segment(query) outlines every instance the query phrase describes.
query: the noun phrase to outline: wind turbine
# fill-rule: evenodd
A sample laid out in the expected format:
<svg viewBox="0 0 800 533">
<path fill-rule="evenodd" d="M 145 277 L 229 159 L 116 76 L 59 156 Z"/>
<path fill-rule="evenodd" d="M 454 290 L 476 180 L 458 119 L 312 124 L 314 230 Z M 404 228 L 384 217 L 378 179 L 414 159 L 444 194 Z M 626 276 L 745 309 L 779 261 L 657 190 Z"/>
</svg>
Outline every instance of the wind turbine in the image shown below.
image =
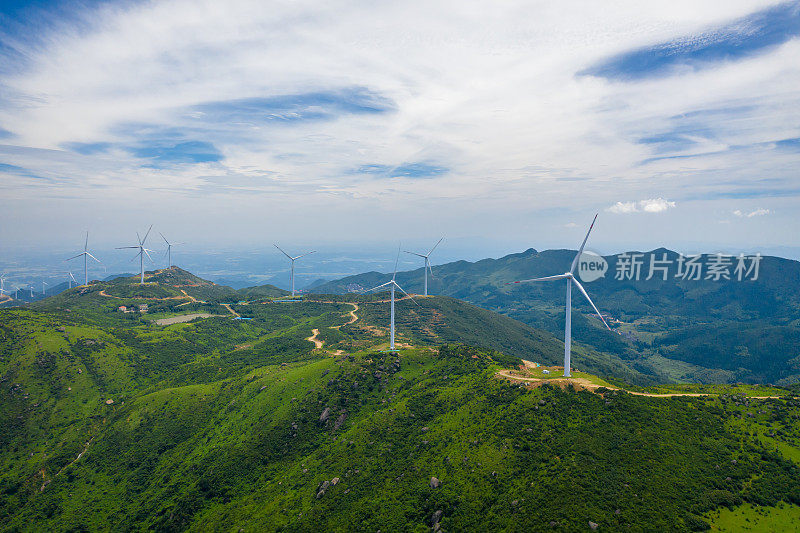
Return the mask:
<svg viewBox="0 0 800 533">
<path fill-rule="evenodd" d="M 587 300 L 606 327 L 611 330 L 606 322 L 584 288 L 574 275 L 575 271 L 584 248 L 597 217 L 597 213 L 577 254 L 573 260 L 569 271 L 563 274 L 506 283 L 507 284 L 546 281 L 554 281 L 563 279 L 567 280 L 566 292 L 565 335 L 564 377 L 570 377 L 571 339 L 571 302 L 572 284 L 574 283 Z"/>
<path fill-rule="evenodd" d="M 364 292 L 369 292 L 388 286 L 390 287 L 391 298 L 390 311 L 390 343 L 389 350 L 395 350 L 395 289 L 398 289 L 405 294 L 418 306 L 420 306 L 413 297 L 404 291 L 400 285 L 396 281 L 397 266 L 399 261 L 400 250 L 398 247 L 398 252 L 394 272 L 391 280 L 388 282 L 370 289 Z"/>
<path fill-rule="evenodd" d="M 6 273 L 3 273 L 0 277 L 0 295 L 2 295 L 6 293 L 7 292 L 4 287 Z"/>
<path fill-rule="evenodd" d="M 294 264 L 295 260 L 310 254 L 315 253 L 315 251 L 311 251 L 304 254 L 298 255 L 300 256 L 293 257 L 288 254 L 283 250 L 276 244 L 273 245 L 282 252 L 286 257 L 290 259 L 291 263 L 291 272 L 290 276 L 291 284 L 291 295 L 295 296 L 294 271 Z"/>
<path fill-rule="evenodd" d="M 77 286 L 77 282 L 74 277 L 71 271 L 67 271 L 68 275 L 69 275 L 68 282 L 68 288 L 71 289 L 72 287 L 72 283 L 74 282 Z"/>
<path fill-rule="evenodd" d="M 432 278 L 433 277 L 432 270 L 430 264 L 429 257 L 442 241 L 443 236 L 426 255 L 406 250 L 405 252 L 414 255 L 418 256 L 424 259 L 424 296 L 428 296 L 428 274 L 429 270 Z"/>
<path fill-rule="evenodd" d="M 86 233 L 86 237 L 84 251 L 77 255 L 66 260 L 67 261 L 83 256 L 84 258 L 85 284 L 88 285 L 88 258 L 90 257 L 97 262 L 102 263 L 90 253 L 88 251 L 88 230 Z"/>
<path fill-rule="evenodd" d="M 163 239 L 166 243 L 167 245 L 167 249 L 166 254 L 168 257 L 168 263 L 167 268 L 170 268 L 172 266 L 171 257 L 171 247 L 176 246 L 184 244 L 186 244 L 181 242 L 179 243 L 170 243 L 163 234 L 164 233 L 159 232 Z"/>
<path fill-rule="evenodd" d="M 152 224 L 142 240 L 138 232 L 137 233 L 137 239 L 139 244 L 135 246 L 117 247 L 117 249 L 137 249 L 140 251 L 133 257 L 132 261 L 138 256 L 140 259 L 140 271 L 141 275 L 140 280 L 140 284 L 144 284 L 144 264 L 143 259 L 146 254 L 152 263 L 153 261 L 148 251 L 154 251 L 144 247 L 144 244 L 152 228 Z"/>
<path fill-rule="evenodd" d="M 46 294 L 45 286 L 48 285 L 43 279 L 42 284 L 42 293 L 43 297 L 47 295 Z"/>
</svg>

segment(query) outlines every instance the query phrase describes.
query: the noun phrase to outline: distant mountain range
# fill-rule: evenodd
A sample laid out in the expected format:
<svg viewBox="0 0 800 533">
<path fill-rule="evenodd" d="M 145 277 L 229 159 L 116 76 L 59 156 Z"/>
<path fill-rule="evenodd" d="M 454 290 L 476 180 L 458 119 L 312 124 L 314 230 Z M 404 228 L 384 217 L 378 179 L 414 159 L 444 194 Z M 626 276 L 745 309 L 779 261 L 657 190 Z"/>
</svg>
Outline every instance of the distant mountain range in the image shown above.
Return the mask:
<svg viewBox="0 0 800 533">
<path fill-rule="evenodd" d="M 705 255 L 693 260 L 692 264 L 701 266 L 699 279 L 695 279 L 687 258 L 664 248 L 646 252 L 633 252 L 603 257 L 608 266 L 604 277 L 584 285 L 601 311 L 607 314 L 617 333 L 609 333 L 592 317 L 590 308 L 575 290 L 573 304 L 581 313 L 573 317 L 573 340 L 605 353 L 618 365 L 658 381 L 751 382 L 797 383 L 800 376 L 800 262 L 776 257 L 743 258 L 744 270 L 736 271 L 739 258 Z M 505 284 L 512 281 L 556 274 L 567 271 L 576 252 L 569 250 L 549 250 L 541 252 L 531 249 L 521 253 L 473 262 L 459 261 L 433 267 L 434 278 L 429 278 L 429 293 L 451 296 L 506 315 L 559 336 L 563 335 L 564 284 L 560 283 Z M 388 274 L 370 272 L 316 285 L 311 290 L 318 293 L 342 293 L 362 287 L 370 288 L 386 281 Z M 423 268 L 397 274 L 397 280 L 408 292 L 420 293 L 423 287 Z M 630 263 L 639 264 L 639 279 L 615 279 L 631 274 Z M 653 274 L 649 281 L 651 260 L 655 260 Z M 757 280 L 753 264 L 758 263 Z"/>
</svg>

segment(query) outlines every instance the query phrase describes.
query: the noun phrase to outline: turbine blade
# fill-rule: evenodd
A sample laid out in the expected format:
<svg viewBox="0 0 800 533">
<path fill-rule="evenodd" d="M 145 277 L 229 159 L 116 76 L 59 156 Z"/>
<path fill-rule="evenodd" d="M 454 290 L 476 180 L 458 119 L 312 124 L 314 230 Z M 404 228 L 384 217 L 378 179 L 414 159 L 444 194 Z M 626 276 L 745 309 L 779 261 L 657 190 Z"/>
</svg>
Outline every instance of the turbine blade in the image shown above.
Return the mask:
<svg viewBox="0 0 800 533">
<path fill-rule="evenodd" d="M 394 281 L 396 277 L 397 269 L 399 261 L 400 250 L 400 246 L 398 246 L 398 251 L 397 255 L 396 260 L 394 271 L 392 279 Z"/>
<path fill-rule="evenodd" d="M 311 251 L 304 254 L 295 257 L 292 259 L 296 260 L 302 257 L 315 253 L 315 251 Z"/>
<path fill-rule="evenodd" d="M 127 246 L 123 247 L 117 247 L 114 249 L 138 249 L 141 247 L 137 246 Z"/>
<path fill-rule="evenodd" d="M 610 326 L 606 322 L 584 288 L 577 280 L 578 279 L 573 278 L 572 280 L 590 304 L 598 316 L 607 328 L 607 329 L 611 330 Z"/>
<path fill-rule="evenodd" d="M 96 262 L 101 263 L 101 261 L 99 260 L 91 254 L 87 252 L 84 253 L 89 257 L 90 257 L 96 261 Z"/>
<path fill-rule="evenodd" d="M 589 236 L 590 232 L 591 232 L 595 222 L 598 215 L 596 214 L 584 239 L 577 254 L 573 260 L 572 265 L 571 263 L 570 273 L 574 274 L 579 258 L 582 253 Z"/>
<path fill-rule="evenodd" d="M 288 254 L 276 244 L 274 242 L 274 246 L 279 250 L 288 258 L 291 260 L 293 258 Z"/>
<path fill-rule="evenodd" d="M 423 258 L 427 257 L 423 255 L 415 252 L 404 250 L 405 253 L 407 253 L 418 256 Z"/>
<path fill-rule="evenodd" d="M 152 229 L 152 224 L 151 224 L 144 238 L 141 242 L 142 246 L 145 243 Z"/>
<path fill-rule="evenodd" d="M 386 286 L 391 284 L 392 282 L 390 281 L 385 283 L 367 290 L 363 291 L 363 293 L 367 293 Z"/>
<path fill-rule="evenodd" d="M 395 282 L 393 282 L 395 286 L 409 298 L 419 307 L 421 307 L 419 303 L 409 294 L 398 284 Z"/>
<path fill-rule="evenodd" d="M 141 246 L 142 243 L 142 240 L 139 233 L 137 232 L 139 231 L 136 232 L 137 236 L 137 240 Z"/>
<path fill-rule="evenodd" d="M 72 257 L 64 260 L 67 261 L 83 256 L 83 255 L 88 252 L 84 252 Z"/>
<path fill-rule="evenodd" d="M 570 277 L 570 274 L 562 274 L 558 275 L 544 277 L 524 280 L 514 281 L 505 283 L 505 285 L 512 284 L 531 282 L 550 281 L 558 280 L 563 279 Z"/>
<path fill-rule="evenodd" d="M 142 251 L 146 254 L 148 258 L 151 262 L 151 263 L 155 263 L 152 258 L 148 252 L 148 249 L 142 248 Z M 151 249 L 150 251 L 152 251 Z"/>
<path fill-rule="evenodd" d="M 428 253 L 427 256 L 430 256 L 433 252 L 438 246 L 442 241 L 444 237 L 442 237 L 434 246 Z"/>
<path fill-rule="evenodd" d="M 169 247 L 170 245 L 170 244 L 168 240 L 167 240 L 163 234 L 164 233 L 159 232 L 159 233 L 162 237 L 164 241 L 168 244 Z"/>
<path fill-rule="evenodd" d="M 86 233 L 85 244 L 84 252 L 88 250 L 88 230 Z"/>
</svg>

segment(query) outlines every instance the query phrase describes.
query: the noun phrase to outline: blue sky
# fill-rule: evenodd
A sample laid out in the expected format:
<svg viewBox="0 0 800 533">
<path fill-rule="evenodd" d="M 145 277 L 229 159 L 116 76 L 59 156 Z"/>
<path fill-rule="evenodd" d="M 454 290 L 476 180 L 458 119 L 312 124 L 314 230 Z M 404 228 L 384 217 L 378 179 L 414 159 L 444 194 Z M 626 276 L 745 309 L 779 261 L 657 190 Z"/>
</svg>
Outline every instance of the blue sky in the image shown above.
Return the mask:
<svg viewBox="0 0 800 533">
<path fill-rule="evenodd" d="M 152 222 L 191 242 L 255 244 L 279 235 L 312 243 L 439 238 L 440 234 L 476 242 L 501 242 L 506 250 L 574 245 L 588 219 L 599 211 L 598 240 L 608 249 L 704 246 L 710 251 L 723 247 L 800 246 L 798 203 L 800 196 L 800 2 L 737 0 L 701 3 L 685 0 L 531 3 L 510 1 L 489 8 L 482 2 L 319 3 L 237 0 L 73 1 L 0 2 L 0 193 L 6 207 L 0 211 L 0 251 L 33 242 L 60 242 L 91 227 L 99 242 L 113 243 L 119 235 Z"/>
</svg>

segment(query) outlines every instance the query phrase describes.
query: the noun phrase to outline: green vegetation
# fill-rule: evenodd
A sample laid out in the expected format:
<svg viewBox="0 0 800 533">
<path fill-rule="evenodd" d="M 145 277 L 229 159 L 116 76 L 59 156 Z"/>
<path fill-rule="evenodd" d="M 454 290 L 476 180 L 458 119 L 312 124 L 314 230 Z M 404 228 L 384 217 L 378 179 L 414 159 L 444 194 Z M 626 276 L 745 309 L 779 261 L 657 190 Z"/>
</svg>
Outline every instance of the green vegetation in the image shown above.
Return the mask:
<svg viewBox="0 0 800 533">
<path fill-rule="evenodd" d="M 800 532 L 800 506 L 794 505 L 787 505 L 782 503 L 775 507 L 763 507 L 746 504 L 730 509 L 726 507 L 711 513 L 707 517 L 713 531 L 736 533 L 743 532 L 769 532 L 796 533 Z"/>
<path fill-rule="evenodd" d="M 412 344 L 398 353 L 384 353 L 387 304 L 377 296 L 295 303 L 273 303 L 268 300 L 230 305 L 244 320 L 236 320 L 223 305 L 182 301 L 103 297 L 132 284 L 123 280 L 76 289 L 27 308 L 0 310 L 0 531 L 304 531 L 335 530 L 429 531 L 436 516 L 444 531 L 506 531 L 586 530 L 590 520 L 606 530 L 685 531 L 704 529 L 724 515 L 722 509 L 745 509 L 751 503 L 782 517 L 780 507 L 800 506 L 800 402 L 789 390 L 715 386 L 719 396 L 652 398 L 607 389 L 597 393 L 547 386 L 530 389 L 496 377 L 499 369 L 519 366 L 521 357 L 550 365 L 559 360 L 564 346 L 544 332 L 447 297 L 398 302 L 398 342 Z M 224 315 L 165 326 L 155 325 L 149 318 L 201 310 Z M 119 302 L 148 303 L 148 314 L 119 312 Z M 783 398 L 756 400 L 741 394 L 778 390 Z M 326 345 L 318 350 L 307 339 L 314 328 Z M 607 388 L 610 383 L 588 373 L 577 374 Z M 155 289 L 175 290 L 175 277 L 165 286 L 153 281 Z M 358 304 L 357 320 L 350 324 L 352 304 Z"/>
<path fill-rule="evenodd" d="M 594 316 L 590 307 L 576 292 L 573 298 L 573 338 L 585 346 L 585 353 L 575 353 L 575 365 L 603 375 L 615 374 L 629 382 L 640 385 L 681 382 L 724 383 L 771 383 L 782 386 L 800 382 L 800 322 L 800 262 L 774 257 L 762 258 L 758 280 L 680 280 L 672 276 L 664 282 L 658 275 L 647 281 L 647 262 L 642 268 L 641 280 L 614 280 L 618 256 L 607 256 L 609 270 L 605 277 L 586 285 L 600 310 L 613 318 L 610 325 L 621 334 L 608 332 Z M 430 292 L 457 298 L 508 316 L 562 338 L 564 325 L 564 286 L 558 283 L 504 285 L 509 281 L 539 277 L 565 271 L 576 253 L 568 250 L 531 250 L 497 259 L 485 259 L 474 263 L 460 261 L 434 267 L 436 277 L 429 280 Z M 375 286 L 387 277 L 375 271 L 323 284 L 313 290 L 321 292 L 344 293 L 349 285 Z M 407 291 L 422 291 L 423 273 L 421 269 L 398 274 L 398 281 Z M 661 248 L 652 252 L 659 258 L 664 254 L 674 262 L 678 254 Z"/>
</svg>

